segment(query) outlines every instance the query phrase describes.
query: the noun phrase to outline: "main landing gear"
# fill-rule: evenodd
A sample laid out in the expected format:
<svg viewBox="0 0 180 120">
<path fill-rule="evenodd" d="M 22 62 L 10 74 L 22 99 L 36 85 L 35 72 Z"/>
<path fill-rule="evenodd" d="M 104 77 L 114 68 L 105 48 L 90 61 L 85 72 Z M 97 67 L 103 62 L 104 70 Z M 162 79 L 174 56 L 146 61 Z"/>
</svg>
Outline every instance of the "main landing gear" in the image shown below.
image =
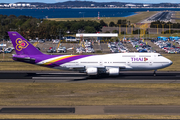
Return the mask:
<svg viewBox="0 0 180 120">
<path fill-rule="evenodd" d="M 158 70 L 154 70 L 154 71 L 153 75 L 156 76 L 156 71 Z"/>
</svg>

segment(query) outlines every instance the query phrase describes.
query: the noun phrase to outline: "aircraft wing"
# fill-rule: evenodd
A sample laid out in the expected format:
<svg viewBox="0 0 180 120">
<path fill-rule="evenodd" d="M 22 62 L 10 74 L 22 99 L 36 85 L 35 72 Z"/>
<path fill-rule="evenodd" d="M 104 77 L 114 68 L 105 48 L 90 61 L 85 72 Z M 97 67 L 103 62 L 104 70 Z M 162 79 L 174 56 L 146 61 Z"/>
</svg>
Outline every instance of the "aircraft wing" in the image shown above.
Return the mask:
<svg viewBox="0 0 180 120">
<path fill-rule="evenodd" d="M 73 70 L 74 69 L 85 69 L 85 66 L 67 66 L 65 67 Z"/>
<path fill-rule="evenodd" d="M 119 67 L 121 69 L 128 69 L 126 68 L 131 69 L 132 67 L 124 65 L 125 66 L 121 65 L 123 66 L 104 66 L 100 67 L 102 66 L 98 66 L 95 68 L 102 69 L 108 67 L 112 68 L 117 67 L 115 68 Z M 87 67 L 85 66 L 66 66 L 67 68 L 72 69 L 85 69 Z M 91 66 L 94 67 L 96 66 Z"/>
</svg>

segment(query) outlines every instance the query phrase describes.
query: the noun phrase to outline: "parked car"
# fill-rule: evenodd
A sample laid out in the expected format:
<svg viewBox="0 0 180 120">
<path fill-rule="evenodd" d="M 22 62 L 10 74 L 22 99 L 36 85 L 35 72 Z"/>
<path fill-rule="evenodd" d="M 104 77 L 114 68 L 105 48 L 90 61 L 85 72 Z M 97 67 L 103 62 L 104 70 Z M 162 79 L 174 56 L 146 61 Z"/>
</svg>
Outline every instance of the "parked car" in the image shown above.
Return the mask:
<svg viewBox="0 0 180 120">
<path fill-rule="evenodd" d="M 110 50 L 112 51 L 110 52 L 115 53 L 119 53 L 119 50 L 116 48 Z"/>
<path fill-rule="evenodd" d="M 10 48 L 6 48 L 4 51 L 4 53 L 10 53 L 15 49 L 12 47 L 8 47 Z"/>
<path fill-rule="evenodd" d="M 41 49 L 39 47 L 35 47 L 39 50 Z"/>
<path fill-rule="evenodd" d="M 48 51 L 47 49 L 47 53 L 56 53 L 57 52 L 55 47 L 50 47 Z"/>
<path fill-rule="evenodd" d="M 76 53 L 81 53 L 85 52 L 85 49 L 83 47 L 79 47 L 76 49 Z"/>
<path fill-rule="evenodd" d="M 85 49 L 87 54 L 88 53 L 94 53 L 95 52 L 93 48 L 91 47 L 87 47 Z"/>
<path fill-rule="evenodd" d="M 34 43 L 39 41 L 38 40 L 30 40 L 30 43 Z"/>
<path fill-rule="evenodd" d="M 37 41 L 40 43 L 44 43 L 46 41 L 42 39 L 41 39 Z"/>
<path fill-rule="evenodd" d="M 58 53 L 65 53 L 66 51 L 66 47 L 64 47 L 60 46 L 57 50 Z"/>
<path fill-rule="evenodd" d="M 53 43 L 58 44 L 59 42 L 59 40 L 53 40 Z"/>
<path fill-rule="evenodd" d="M 147 50 L 145 49 L 140 49 L 139 52 L 147 52 Z"/>
<path fill-rule="evenodd" d="M 4 52 L 2 47 L 0 47 L 0 53 L 3 53 Z"/>
<path fill-rule="evenodd" d="M 168 49 L 168 53 L 173 54 L 175 53 L 175 50 L 173 49 L 169 50 Z"/>
</svg>

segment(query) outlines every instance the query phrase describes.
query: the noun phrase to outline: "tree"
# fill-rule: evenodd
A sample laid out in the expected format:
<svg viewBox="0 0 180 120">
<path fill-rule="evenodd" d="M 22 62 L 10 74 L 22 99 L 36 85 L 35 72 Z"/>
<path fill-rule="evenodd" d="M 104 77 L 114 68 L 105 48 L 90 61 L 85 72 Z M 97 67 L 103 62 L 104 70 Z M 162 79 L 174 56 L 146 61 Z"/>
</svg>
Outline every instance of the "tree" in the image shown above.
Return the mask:
<svg viewBox="0 0 180 120">
<path fill-rule="evenodd" d="M 88 33 L 95 33 L 97 31 L 93 28 L 95 27 L 87 26 L 85 28 L 85 32 Z"/>
<path fill-rule="evenodd" d="M 110 22 L 109 25 L 109 27 L 113 27 L 116 26 L 114 22 Z"/>
<path fill-rule="evenodd" d="M 103 26 L 107 26 L 107 24 L 102 20 L 100 20 L 100 24 Z"/>
<path fill-rule="evenodd" d="M 118 33 L 118 31 L 117 30 L 113 30 L 112 33 Z"/>
<path fill-rule="evenodd" d="M 130 21 L 126 21 L 126 19 L 124 20 L 119 19 L 117 23 L 118 24 L 122 25 L 120 26 L 122 27 L 126 27 L 126 24 L 130 24 Z"/>
<path fill-rule="evenodd" d="M 15 19 L 18 18 L 14 15 L 9 15 L 8 18 L 13 19 Z"/>
<path fill-rule="evenodd" d="M 72 33 L 76 33 L 79 31 L 83 32 L 94 33 L 98 31 L 101 31 L 103 25 L 107 26 L 107 24 L 103 21 L 100 23 L 96 21 L 89 21 L 91 20 L 86 21 L 82 20 L 78 21 L 62 21 L 56 22 L 58 21 L 53 21 L 42 19 L 32 18 L 31 16 L 27 16 L 21 15 L 18 17 L 17 17 L 13 15 L 8 16 L 4 15 L 0 15 L 0 22 L 1 20 L 0 29 L 0 35 L 3 36 L 1 35 L 5 36 L 7 33 L 6 31 L 12 30 L 16 29 L 20 34 L 26 38 L 32 38 L 38 37 L 43 39 L 46 38 L 50 38 L 54 37 L 59 36 L 59 32 L 61 29 L 61 35 L 65 35 L 67 31 L 71 31 Z"/>
<path fill-rule="evenodd" d="M 118 24 L 122 24 L 122 20 L 120 18 L 117 23 Z"/>
</svg>

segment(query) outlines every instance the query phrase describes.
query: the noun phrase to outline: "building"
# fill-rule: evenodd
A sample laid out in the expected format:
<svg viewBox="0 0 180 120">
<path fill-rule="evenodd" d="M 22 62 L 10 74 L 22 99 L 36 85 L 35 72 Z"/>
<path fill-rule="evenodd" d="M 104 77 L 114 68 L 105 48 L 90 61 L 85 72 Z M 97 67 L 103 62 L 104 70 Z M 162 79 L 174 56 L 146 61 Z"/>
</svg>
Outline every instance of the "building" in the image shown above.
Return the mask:
<svg viewBox="0 0 180 120">
<path fill-rule="evenodd" d="M 158 40 L 168 41 L 168 37 L 166 37 L 158 36 L 157 39 Z"/>
<path fill-rule="evenodd" d="M 134 4 L 127 4 L 124 6 L 129 7 L 136 7 L 136 5 Z"/>
<path fill-rule="evenodd" d="M 169 38 L 170 41 L 175 41 L 173 40 L 177 41 L 175 40 L 180 40 L 180 37 L 176 36 L 177 37 L 171 36 Z"/>
</svg>

